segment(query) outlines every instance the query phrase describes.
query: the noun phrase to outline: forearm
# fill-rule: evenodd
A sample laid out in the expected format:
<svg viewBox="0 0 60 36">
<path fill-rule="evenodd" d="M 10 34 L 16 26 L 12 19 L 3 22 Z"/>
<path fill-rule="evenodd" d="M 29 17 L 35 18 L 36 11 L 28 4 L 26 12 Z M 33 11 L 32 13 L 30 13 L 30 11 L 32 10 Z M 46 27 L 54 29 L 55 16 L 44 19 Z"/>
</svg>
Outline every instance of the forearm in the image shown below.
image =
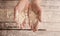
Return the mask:
<svg viewBox="0 0 60 36">
<path fill-rule="evenodd" d="M 17 10 L 18 10 L 22 11 L 28 3 L 28 0 L 20 0 L 17 4 L 15 8 Z"/>
</svg>

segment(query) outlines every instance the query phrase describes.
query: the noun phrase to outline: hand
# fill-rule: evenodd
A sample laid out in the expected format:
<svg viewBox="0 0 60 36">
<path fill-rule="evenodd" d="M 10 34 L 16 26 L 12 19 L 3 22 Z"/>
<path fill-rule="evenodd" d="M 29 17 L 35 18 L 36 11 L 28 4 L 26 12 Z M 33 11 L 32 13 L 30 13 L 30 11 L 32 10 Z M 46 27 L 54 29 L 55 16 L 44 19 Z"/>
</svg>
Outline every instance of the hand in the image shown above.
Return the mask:
<svg viewBox="0 0 60 36">
<path fill-rule="evenodd" d="M 35 1 L 36 2 L 33 1 L 31 5 L 31 8 L 37 16 L 38 19 L 41 23 L 41 9 L 39 3 Z"/>
</svg>

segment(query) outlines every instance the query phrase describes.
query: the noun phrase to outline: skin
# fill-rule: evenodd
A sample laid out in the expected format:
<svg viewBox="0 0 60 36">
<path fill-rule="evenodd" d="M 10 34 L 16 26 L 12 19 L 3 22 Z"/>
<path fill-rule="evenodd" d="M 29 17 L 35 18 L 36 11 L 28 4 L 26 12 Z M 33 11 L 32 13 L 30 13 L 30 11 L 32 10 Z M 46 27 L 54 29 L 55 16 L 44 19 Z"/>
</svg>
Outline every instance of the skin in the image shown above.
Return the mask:
<svg viewBox="0 0 60 36">
<path fill-rule="evenodd" d="M 18 25 L 19 24 L 20 24 L 19 27 L 20 28 L 22 29 L 24 27 L 25 23 L 25 21 L 21 24 L 17 22 L 19 21 L 15 19 L 18 19 L 16 14 L 18 10 L 18 13 L 21 13 L 23 10 L 28 8 L 29 1 L 27 0 L 20 0 L 14 9 L 15 14 L 14 15 L 14 19 Z"/>
<path fill-rule="evenodd" d="M 33 0 L 30 4 L 29 8 L 33 10 L 31 11 L 35 11 L 33 12 L 37 15 L 36 19 L 38 20 L 34 23 L 32 24 L 34 25 L 29 24 L 31 28 L 33 31 L 34 32 L 38 30 L 38 26 L 37 28 L 38 24 L 38 21 L 42 22 L 41 21 L 41 9 L 39 3 L 40 5 L 40 0 Z"/>
<path fill-rule="evenodd" d="M 32 0 L 32 2 L 29 2 L 29 0 L 20 0 L 18 4 L 16 5 L 15 10 L 15 15 L 17 11 L 19 11 L 19 13 L 23 11 L 24 9 L 27 10 L 28 18 L 29 18 L 29 12 L 30 8 L 33 12 L 34 10 L 34 13 L 38 16 L 36 18 L 37 20 L 34 24 L 30 25 L 30 23 L 29 21 L 29 25 L 31 28 L 31 30 L 32 28 L 34 32 L 38 30 L 37 28 L 38 22 L 39 20 L 41 23 L 41 9 L 39 3 L 40 5 L 40 0 Z M 25 24 L 25 19 L 23 23 L 21 26 L 22 29 L 25 25 L 24 22 Z M 18 16 L 14 15 L 15 17 L 13 18 L 16 18 Z M 16 20 L 14 21 L 18 22 Z M 29 20 L 30 20 L 31 19 L 29 19 Z M 17 23 L 17 24 L 18 24 L 19 23 Z"/>
</svg>

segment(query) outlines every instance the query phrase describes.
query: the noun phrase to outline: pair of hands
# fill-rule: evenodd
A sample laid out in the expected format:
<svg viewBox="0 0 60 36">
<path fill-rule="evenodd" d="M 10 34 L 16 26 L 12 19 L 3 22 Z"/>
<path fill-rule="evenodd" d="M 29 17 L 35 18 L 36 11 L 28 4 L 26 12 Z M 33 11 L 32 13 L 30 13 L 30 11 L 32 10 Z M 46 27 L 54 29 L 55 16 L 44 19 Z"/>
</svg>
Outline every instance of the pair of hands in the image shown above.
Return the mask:
<svg viewBox="0 0 60 36">
<path fill-rule="evenodd" d="M 19 1 L 20 2 L 16 5 L 15 10 L 15 15 L 14 15 L 16 19 L 17 15 L 16 17 L 16 13 L 18 10 L 18 13 L 23 11 L 24 9 L 29 10 L 30 9 L 35 12 L 33 13 L 36 13 L 37 17 L 37 18 L 40 22 L 41 20 L 41 11 L 40 4 L 40 0 L 31 0 L 33 1 L 26 0 L 23 0 Z M 23 23 L 24 25 L 25 20 Z M 35 28 L 34 27 L 34 29 L 35 29 Z"/>
</svg>

